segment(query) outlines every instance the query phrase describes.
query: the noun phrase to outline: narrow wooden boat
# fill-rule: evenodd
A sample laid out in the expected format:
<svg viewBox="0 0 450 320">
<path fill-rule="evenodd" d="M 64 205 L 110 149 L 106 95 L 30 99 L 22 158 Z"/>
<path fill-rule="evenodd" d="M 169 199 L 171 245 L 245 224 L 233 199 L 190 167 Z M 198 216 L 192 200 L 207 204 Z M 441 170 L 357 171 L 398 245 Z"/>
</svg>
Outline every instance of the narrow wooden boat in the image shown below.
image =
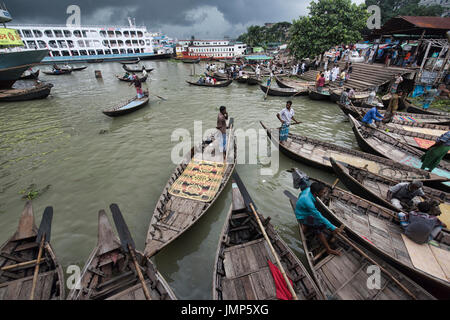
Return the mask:
<svg viewBox="0 0 450 320">
<path fill-rule="evenodd" d="M 353 97 L 349 98 L 353 105 L 357 106 L 361 106 L 365 100 L 366 102 L 367 98 L 369 98 L 370 93 L 369 91 L 366 91 L 362 92 L 355 92 L 355 94 Z M 331 101 L 335 102 L 339 102 L 343 91 L 343 89 L 339 88 L 338 90 L 337 88 L 335 89 L 330 90 L 330 97 Z"/>
<path fill-rule="evenodd" d="M 51 75 L 58 75 L 71 74 L 72 72 L 72 70 L 65 69 L 67 70 L 61 70 L 47 71 L 43 71 L 44 74 Z"/>
<path fill-rule="evenodd" d="M 446 125 L 450 124 L 450 118 L 446 117 L 439 116 L 433 115 L 413 114 L 409 113 L 397 112 L 391 121 L 393 123 L 409 122 L 414 123 L 425 123 L 441 125 Z M 356 120 L 361 120 L 364 116 L 370 109 L 345 105 L 338 103 L 339 108 L 347 115 L 352 115 Z M 385 111 L 379 110 L 380 114 L 384 115 Z"/>
<path fill-rule="evenodd" d="M 275 76 L 275 80 L 279 87 L 282 88 L 295 89 L 306 88 L 310 87 L 315 86 L 315 82 L 313 81 L 297 80 L 290 78 L 285 77 Z"/>
<path fill-rule="evenodd" d="M 123 76 L 121 77 L 116 75 L 117 79 L 121 81 L 127 82 L 131 82 L 133 81 L 128 78 L 123 77 Z M 148 75 L 146 75 L 141 78 L 138 79 L 142 82 L 146 82 L 146 81 L 148 77 Z"/>
<path fill-rule="evenodd" d="M 248 76 L 244 75 L 244 76 L 236 78 L 236 81 L 239 83 L 243 84 L 247 83 L 248 79 Z"/>
<path fill-rule="evenodd" d="M 213 300 L 272 300 L 277 299 L 276 288 L 268 262 L 278 265 L 250 207 L 249 203 L 255 206 L 238 175 L 234 173 L 233 177 L 232 202 L 221 234 L 215 259 L 213 277 Z M 322 300 L 323 296 L 301 262 L 277 233 L 270 222 L 270 218 L 265 219 L 262 215 L 258 213 L 270 241 L 288 277 L 293 283 L 293 288 L 299 300 Z"/>
<path fill-rule="evenodd" d="M 20 80 L 38 79 L 40 71 L 39 69 L 34 72 L 25 71 L 19 79 Z"/>
<path fill-rule="evenodd" d="M 137 64 L 141 61 L 140 60 L 138 57 L 137 59 L 125 61 L 119 61 L 122 65 Z"/>
<path fill-rule="evenodd" d="M 126 65 L 122 65 L 123 69 L 129 72 L 140 73 L 138 72 L 143 72 L 145 70 L 148 72 L 150 72 L 154 70 L 153 68 L 147 68 L 144 66 L 143 66 L 140 68 L 131 68 Z"/>
<path fill-rule="evenodd" d="M 10 102 L 15 101 L 25 101 L 37 99 L 42 99 L 47 98 L 51 91 L 53 84 L 49 83 L 41 83 L 29 88 L 17 89 L 12 89 L 0 90 L 0 101 Z"/>
<path fill-rule="evenodd" d="M 104 210 L 101 210 L 98 215 L 98 240 L 97 245 L 91 253 L 84 267 L 77 287 L 71 290 L 67 298 L 69 300 L 146 300 L 143 290 L 142 284 L 139 279 L 136 272 L 135 266 L 129 252 L 126 252 L 122 247 L 120 241 L 114 233 Z M 140 252 L 136 251 L 137 260 L 142 270 L 143 276 L 152 300 L 176 300 L 176 296 L 166 281 L 156 268 L 154 264 Z"/>
<path fill-rule="evenodd" d="M 224 73 L 214 72 L 216 73 L 213 73 L 212 77 L 216 78 L 216 80 L 221 81 L 228 81 L 229 79 L 228 80 L 228 75 Z"/>
<path fill-rule="evenodd" d="M 191 64 L 196 64 L 200 62 L 200 58 L 196 59 L 182 59 L 180 60 L 184 63 Z"/>
<path fill-rule="evenodd" d="M 234 80 L 229 80 L 227 81 L 219 81 L 215 83 L 217 84 L 210 84 L 206 83 L 202 84 L 196 82 L 186 81 L 188 84 L 197 86 L 210 87 L 228 87 L 233 81 Z"/>
<path fill-rule="evenodd" d="M 393 127 L 389 128 L 384 125 L 381 125 L 377 128 L 384 132 L 388 135 L 402 142 L 403 143 L 422 151 L 427 151 L 429 147 L 435 144 L 438 136 L 434 135 L 426 134 L 408 130 L 398 129 Z M 448 154 L 445 158 L 446 159 L 450 158 L 450 150 Z"/>
<path fill-rule="evenodd" d="M 330 162 L 330 158 L 359 167 L 366 167 L 371 172 L 390 178 L 401 181 L 410 181 L 415 179 L 422 181 L 429 186 L 441 189 L 448 192 L 450 189 L 441 183 L 447 179 L 426 171 L 408 166 L 386 158 L 377 156 L 356 150 L 343 147 L 311 138 L 290 133 L 286 144 L 279 144 L 279 129 L 268 129 L 261 121 L 261 124 L 267 132 L 268 136 L 279 149 L 284 154 L 292 159 L 328 172 L 334 172 Z"/>
<path fill-rule="evenodd" d="M 255 77 L 250 77 L 252 76 L 248 77 L 247 84 L 250 85 L 259 85 L 261 82 L 262 81 Z"/>
<path fill-rule="evenodd" d="M 339 188 L 333 187 L 317 179 L 310 178 L 310 182 L 319 181 L 327 187 L 327 191 L 324 197 L 316 200 L 316 207 L 328 220 L 336 226 L 344 225 L 349 238 L 368 250 L 414 281 L 438 299 L 448 299 L 450 295 L 450 283 L 447 278 L 450 275 L 442 270 L 448 270 L 448 260 L 450 253 L 450 235 L 446 231 L 441 232 L 441 237 L 436 243 L 437 248 L 428 244 L 418 245 L 405 236 L 398 220 L 396 212 L 375 204 Z M 439 268 L 434 270 L 430 266 Z"/>
<path fill-rule="evenodd" d="M 87 68 L 87 66 L 80 66 L 78 67 L 74 66 L 70 66 L 70 68 L 61 67 L 60 69 L 66 71 L 81 71 Z"/>
<path fill-rule="evenodd" d="M 278 88 L 272 87 L 268 88 L 266 85 L 260 84 L 259 86 L 261 90 L 265 93 L 268 91 L 267 95 L 272 96 L 278 96 L 291 97 L 296 96 L 307 95 L 309 90 L 305 89 L 299 90 L 298 89 Z"/>
<path fill-rule="evenodd" d="M 382 259 L 365 248 L 358 245 L 344 235 L 332 235 L 327 231 L 327 236 L 333 240 L 331 245 L 334 250 L 340 252 L 341 256 L 329 255 L 316 235 L 298 222 L 298 229 L 303 247 L 313 276 L 324 296 L 330 300 L 436 300 L 433 296 L 415 282 L 401 273 L 398 269 L 386 264 Z M 380 286 L 376 288 L 369 288 L 367 283 L 370 283 L 373 272 L 369 272 L 369 266 L 383 267 L 388 273 L 380 271 Z M 292 208 L 295 209 L 297 197 L 287 192 Z M 400 286 L 396 281 L 400 282 Z"/>
<path fill-rule="evenodd" d="M 407 101 L 405 101 L 405 104 L 407 108 L 407 112 L 410 113 L 423 114 L 434 115 L 450 117 L 450 113 L 448 112 L 431 109 L 424 109 L 420 107 L 418 107 Z"/>
<path fill-rule="evenodd" d="M 4 244 L 0 247 L 0 300 L 29 300 L 40 244 L 36 243 L 38 230 L 35 224 L 31 201 L 27 201 L 19 222 L 18 228 L 14 235 Z M 34 295 L 34 300 L 61 300 L 65 298 L 65 291 L 64 274 L 61 266 L 57 260 L 51 244 L 47 242 L 43 247 L 42 256 L 36 283 L 36 287 Z M 10 265 L 10 269 L 2 270 Z"/>
<path fill-rule="evenodd" d="M 112 117 L 116 117 L 128 114 L 138 110 L 142 108 L 148 104 L 149 100 L 148 92 L 145 92 L 143 98 L 139 99 L 136 97 L 133 98 L 124 103 L 121 103 L 120 105 L 108 110 L 103 110 L 102 112 L 106 115 Z"/>
<path fill-rule="evenodd" d="M 349 114 L 350 122 L 358 144 L 362 150 L 375 154 L 379 156 L 388 158 L 399 163 L 407 165 L 414 168 L 421 168 L 422 163 L 420 159 L 423 156 L 424 152 L 401 142 L 380 130 L 365 126 L 361 124 Z M 433 170 L 433 173 L 450 180 L 450 164 L 445 161 L 441 161 L 437 168 Z M 448 187 L 449 183 L 444 182 Z"/>
<path fill-rule="evenodd" d="M 230 128 L 227 132 L 226 160 L 224 164 L 223 152 L 219 152 L 219 144 L 222 140 L 217 138 L 218 134 L 213 135 L 191 150 L 174 170 L 161 195 L 152 216 L 146 239 L 145 255 L 151 257 L 179 237 L 196 223 L 199 219 L 205 215 L 221 194 L 231 176 L 236 164 L 237 150 L 232 122 L 230 118 Z"/>
<path fill-rule="evenodd" d="M 398 121 L 400 122 L 394 122 L 384 123 L 380 125 L 381 130 L 390 129 L 398 129 L 430 135 L 438 137 L 446 133 L 449 129 L 449 127 L 440 125 L 426 123 L 422 123 L 414 122 L 416 123 L 402 121 L 404 122 Z"/>
<path fill-rule="evenodd" d="M 322 92 L 320 92 L 314 89 L 309 89 L 308 92 L 309 98 L 313 100 L 330 100 L 330 91 L 326 89 L 322 90 Z"/>
<path fill-rule="evenodd" d="M 332 158 L 329 159 L 335 173 L 343 184 L 353 193 L 365 199 L 392 210 L 399 211 L 387 199 L 387 193 L 390 187 L 397 185 L 401 181 L 394 180 L 371 172 L 363 168 L 356 167 L 346 163 L 339 162 Z M 450 204 L 450 194 L 446 192 L 423 186 L 423 190 L 427 197 L 437 200 L 440 204 Z M 447 212 L 446 205 L 442 205 L 441 210 L 444 214 Z"/>
</svg>

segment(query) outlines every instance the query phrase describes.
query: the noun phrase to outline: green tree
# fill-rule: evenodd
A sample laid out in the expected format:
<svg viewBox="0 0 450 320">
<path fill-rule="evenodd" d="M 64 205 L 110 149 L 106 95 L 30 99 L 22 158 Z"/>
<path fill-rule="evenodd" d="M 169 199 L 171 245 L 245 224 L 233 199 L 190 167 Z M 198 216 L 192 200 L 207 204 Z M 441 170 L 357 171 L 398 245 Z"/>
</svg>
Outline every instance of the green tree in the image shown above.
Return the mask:
<svg viewBox="0 0 450 320">
<path fill-rule="evenodd" d="M 261 26 L 251 26 L 247 28 L 247 32 L 239 36 L 236 40 L 244 42 L 250 46 L 261 46 L 265 47 L 267 43 L 272 42 L 286 42 L 290 26 L 292 25 L 288 22 L 279 22 L 269 27 Z"/>
<path fill-rule="evenodd" d="M 362 39 L 361 32 L 365 29 L 369 15 L 364 4 L 359 5 L 353 4 L 351 0 L 319 0 L 317 1 L 312 1 L 309 6 L 309 15 L 294 21 L 290 30 L 290 38 L 288 45 L 291 52 L 297 59 L 310 58 L 323 53 L 327 50 L 336 45 L 354 43 Z"/>
<path fill-rule="evenodd" d="M 382 24 L 386 23 L 390 19 L 400 15 L 407 16 L 439 16 L 443 14 L 445 10 L 445 8 L 439 5 L 435 5 L 427 6 L 420 5 L 421 0 L 365 0 L 366 6 L 375 5 L 379 6 L 381 10 L 381 20 Z"/>
</svg>

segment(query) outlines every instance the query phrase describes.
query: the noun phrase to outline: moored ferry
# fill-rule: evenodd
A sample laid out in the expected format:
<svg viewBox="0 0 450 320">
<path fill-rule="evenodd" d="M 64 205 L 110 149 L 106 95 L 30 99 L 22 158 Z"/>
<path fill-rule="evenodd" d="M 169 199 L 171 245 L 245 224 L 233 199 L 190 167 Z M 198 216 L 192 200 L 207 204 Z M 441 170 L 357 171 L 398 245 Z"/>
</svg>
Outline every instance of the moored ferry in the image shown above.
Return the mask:
<svg viewBox="0 0 450 320">
<path fill-rule="evenodd" d="M 148 32 L 145 26 L 136 26 L 129 17 L 129 26 L 90 26 L 86 25 L 78 26 L 52 25 L 10 25 L 10 27 L 16 29 L 24 42 L 24 50 L 30 51 L 44 49 L 49 50 L 48 56 L 43 59 L 42 63 L 48 63 L 97 61 L 101 60 L 110 61 L 114 61 L 132 59 L 154 59 L 169 58 L 172 54 L 173 49 L 160 46 L 154 47 L 152 34 Z"/>
</svg>

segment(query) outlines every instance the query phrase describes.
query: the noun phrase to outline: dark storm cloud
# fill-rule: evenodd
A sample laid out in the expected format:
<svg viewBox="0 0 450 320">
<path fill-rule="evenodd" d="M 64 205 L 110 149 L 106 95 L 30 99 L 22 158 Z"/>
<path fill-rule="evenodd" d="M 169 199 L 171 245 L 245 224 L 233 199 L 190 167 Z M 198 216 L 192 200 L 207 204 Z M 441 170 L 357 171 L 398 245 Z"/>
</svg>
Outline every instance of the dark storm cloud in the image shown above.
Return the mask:
<svg viewBox="0 0 450 320">
<path fill-rule="evenodd" d="M 207 19 L 213 9 L 217 9 L 216 13 L 223 15 L 223 19 L 215 23 L 227 23 L 228 32 L 237 32 L 250 24 L 262 24 L 266 22 L 289 21 L 307 13 L 308 0 L 283 0 L 277 1 L 267 0 L 149 0 L 69 0 L 4 0 L 14 19 L 14 23 L 21 24 L 25 23 L 64 24 L 68 16 L 66 12 L 68 6 L 72 4 L 80 6 L 81 10 L 81 24 L 112 25 L 125 25 L 127 16 L 135 18 L 138 25 L 144 24 L 151 30 L 168 27 L 176 32 L 182 32 L 184 27 L 188 29 Z M 211 15 L 208 24 L 215 24 L 214 20 Z M 217 32 L 219 26 L 211 26 L 211 29 Z M 202 25 L 202 28 L 209 29 L 207 25 Z M 195 14 L 196 10 L 202 14 Z M 187 29 L 186 34 L 190 33 Z"/>
</svg>

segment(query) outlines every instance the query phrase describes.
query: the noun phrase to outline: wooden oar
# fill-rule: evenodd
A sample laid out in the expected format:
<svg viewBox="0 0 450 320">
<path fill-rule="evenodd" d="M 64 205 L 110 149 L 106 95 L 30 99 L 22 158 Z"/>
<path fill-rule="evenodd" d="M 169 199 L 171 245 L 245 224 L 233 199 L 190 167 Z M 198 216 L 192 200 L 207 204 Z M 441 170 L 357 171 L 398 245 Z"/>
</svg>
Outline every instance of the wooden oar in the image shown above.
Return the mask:
<svg viewBox="0 0 450 320">
<path fill-rule="evenodd" d="M 158 97 L 159 99 L 167 101 L 167 99 L 157 95 L 153 94 L 150 95 L 152 95 Z M 145 85 L 148 93 L 150 94 L 149 87 L 148 86 L 146 82 Z"/>
<path fill-rule="evenodd" d="M 34 272 L 33 280 L 32 285 L 30 296 L 30 300 L 34 300 L 34 295 L 36 287 L 37 281 L 41 260 L 44 245 L 50 241 L 51 230 L 51 226 L 53 214 L 53 207 L 46 207 L 44 212 L 38 232 L 36 239 L 36 243 L 40 243 L 39 247 L 38 256 L 36 260 L 36 266 Z"/>
<path fill-rule="evenodd" d="M 229 153 L 229 149 L 231 137 L 231 133 L 234 125 L 234 118 L 230 118 L 229 125 L 229 129 L 230 135 L 228 136 L 226 149 L 225 150 L 226 154 L 226 158 L 224 160 L 227 165 L 227 160 Z"/>
<path fill-rule="evenodd" d="M 131 256 L 135 266 L 136 271 L 141 282 L 143 291 L 145 296 L 147 300 L 152 300 L 149 292 L 147 287 L 135 254 L 135 244 L 133 240 L 119 208 L 117 204 L 111 204 L 110 207 L 119 237 L 121 241 L 121 245 L 125 252 L 129 252 Z"/>
<path fill-rule="evenodd" d="M 261 222 L 255 206 L 245 186 L 236 172 L 234 172 L 233 175 L 234 180 L 238 186 L 241 193 L 244 199 L 246 205 L 253 213 L 256 219 L 260 229 L 262 232 L 265 239 L 269 246 L 272 253 L 275 258 L 278 265 L 290 292 L 295 300 L 298 300 L 298 298 L 283 267 L 277 254 L 266 232 L 264 227 Z"/>
</svg>

